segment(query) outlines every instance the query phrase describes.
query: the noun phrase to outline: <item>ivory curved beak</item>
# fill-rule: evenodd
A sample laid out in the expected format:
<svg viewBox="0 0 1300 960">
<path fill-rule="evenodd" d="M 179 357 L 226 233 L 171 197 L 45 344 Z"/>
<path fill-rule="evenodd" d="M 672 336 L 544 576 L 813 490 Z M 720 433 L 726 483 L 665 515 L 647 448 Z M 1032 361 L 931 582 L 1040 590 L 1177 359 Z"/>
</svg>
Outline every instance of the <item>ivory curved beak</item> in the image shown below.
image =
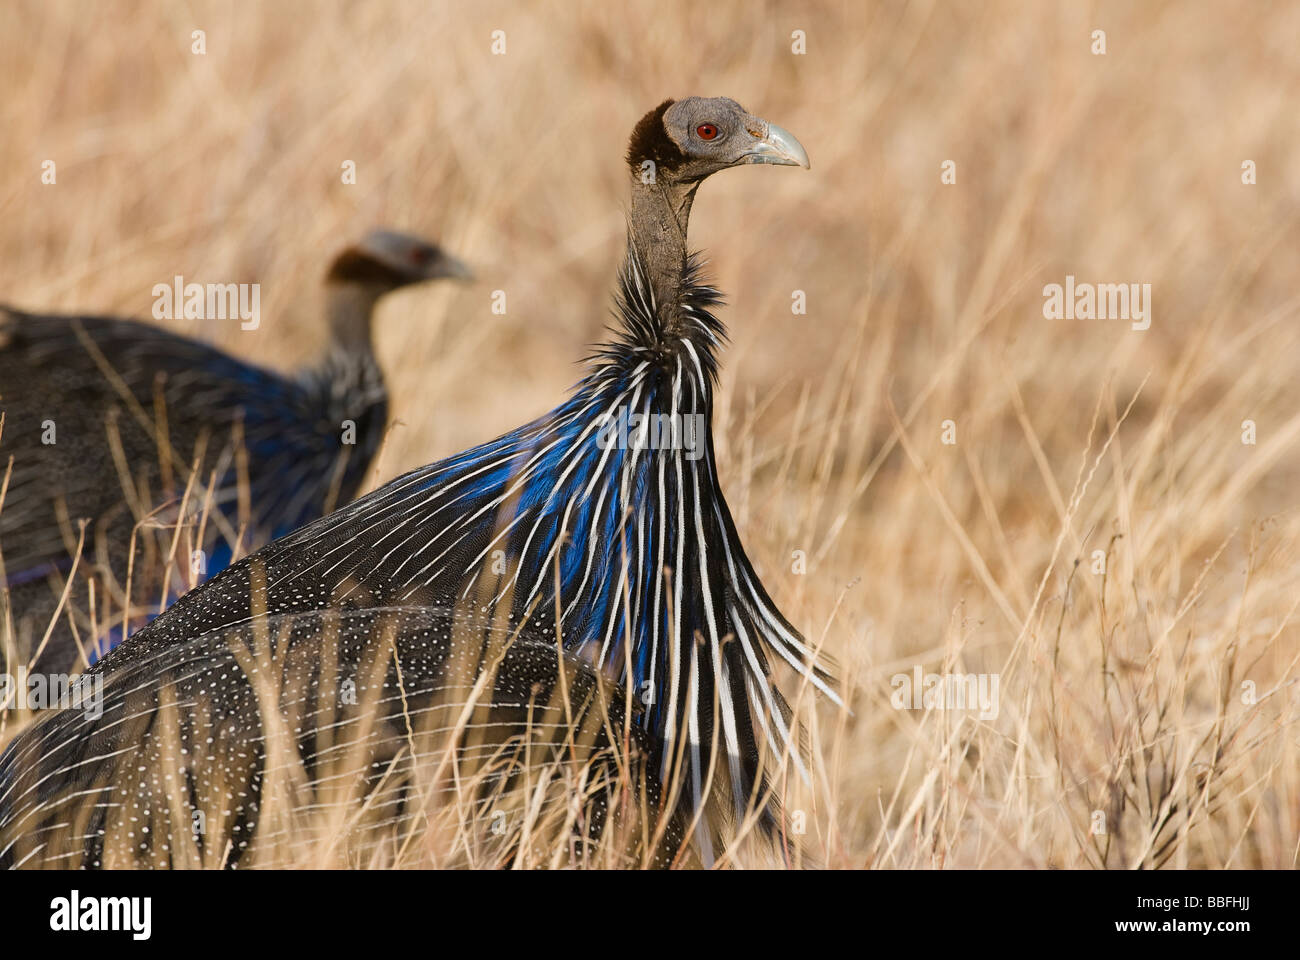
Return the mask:
<svg viewBox="0 0 1300 960">
<path fill-rule="evenodd" d="M 750 151 L 743 156 L 741 163 L 761 163 L 779 165 L 796 165 L 810 170 L 810 161 L 804 148 L 794 136 L 784 129 L 774 124 L 769 123 L 766 137 L 758 141 Z"/>
<path fill-rule="evenodd" d="M 465 263 L 454 257 L 444 253 L 438 260 L 434 273 L 435 278 L 446 278 L 469 281 L 474 279 L 473 271 Z"/>
</svg>

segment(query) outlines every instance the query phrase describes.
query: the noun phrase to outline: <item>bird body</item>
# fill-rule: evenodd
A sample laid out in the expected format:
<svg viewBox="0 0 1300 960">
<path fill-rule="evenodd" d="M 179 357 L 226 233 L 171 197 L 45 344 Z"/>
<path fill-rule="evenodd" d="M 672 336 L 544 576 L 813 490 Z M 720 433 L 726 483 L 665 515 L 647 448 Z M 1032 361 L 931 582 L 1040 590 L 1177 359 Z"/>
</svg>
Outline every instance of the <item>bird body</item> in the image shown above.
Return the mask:
<svg viewBox="0 0 1300 960">
<path fill-rule="evenodd" d="M 284 375 L 156 326 L 114 317 L 42 316 L 0 307 L 0 407 L 5 417 L 0 457 L 13 457 L 13 472 L 0 511 L 0 557 L 20 637 L 18 661 L 28 663 L 49 621 L 75 558 L 81 571 L 97 571 L 103 591 L 125 589 L 133 531 L 148 517 L 165 524 L 158 508 L 180 501 L 189 485 L 188 518 L 206 527 L 195 572 L 207 576 L 228 564 L 236 547 L 254 547 L 292 530 L 354 496 L 382 439 L 388 411 L 387 391 L 369 342 L 370 313 L 381 295 L 406 283 L 462 272 L 459 265 L 419 239 L 381 232 L 339 255 L 327 277 L 331 342 L 321 361 L 295 375 Z M 151 538 L 138 536 L 133 595 L 142 604 L 157 604 L 165 559 Z M 61 621 L 36 665 L 68 670 L 77 659 L 71 631 Z M 404 272 L 375 263 L 382 250 L 395 258 L 409 250 L 427 258 Z M 89 520 L 79 559 L 76 522 Z"/>
<path fill-rule="evenodd" d="M 646 817 L 662 800 L 653 740 L 625 719 L 637 711 L 593 670 L 571 657 L 560 660 L 550 639 L 502 629 L 489 621 L 431 608 L 391 607 L 267 617 L 158 649 L 116 671 L 15 745 L 0 773 L 6 816 L 0 827 L 0 866 L 59 868 L 462 865 L 554 861 L 553 849 L 563 850 L 565 865 L 666 866 L 679 852 L 685 832 L 680 818 Z M 483 843 L 468 864 L 462 850 L 466 823 L 478 824 Z"/>
<path fill-rule="evenodd" d="M 615 681 L 641 704 L 636 718 L 656 745 L 662 779 L 684 783 L 684 809 L 740 819 L 752 810 L 769 830 L 778 818 L 766 778 L 786 757 L 802 768 L 792 714 L 772 676 L 772 657 L 788 665 L 807 683 L 836 699 L 828 673 L 812 648 L 776 607 L 748 559 L 719 483 L 712 439 L 713 394 L 724 331 L 714 312 L 721 296 L 702 278 L 700 260 L 686 251 L 686 223 L 697 184 L 714 171 L 746 163 L 808 164 L 802 149 L 791 135 L 747 113 L 732 100 L 691 98 L 661 105 L 638 124 L 628 149 L 633 193 L 627 248 L 616 297 L 620 327 L 596 352 L 569 398 L 549 414 L 484 444 L 405 475 L 336 512 L 275 541 L 190 593 L 96 667 L 108 677 L 193 638 L 257 622 L 263 616 L 303 616 L 320 609 L 449 608 L 507 623 L 530 636 L 550 636 L 568 657 Z M 696 831 L 707 863 L 716 830 Z M 651 441 L 642 425 L 668 424 L 667 437 Z M 620 420 L 639 425 L 629 432 L 611 428 Z M 0 793 L 0 825 L 11 800 Z"/>
</svg>

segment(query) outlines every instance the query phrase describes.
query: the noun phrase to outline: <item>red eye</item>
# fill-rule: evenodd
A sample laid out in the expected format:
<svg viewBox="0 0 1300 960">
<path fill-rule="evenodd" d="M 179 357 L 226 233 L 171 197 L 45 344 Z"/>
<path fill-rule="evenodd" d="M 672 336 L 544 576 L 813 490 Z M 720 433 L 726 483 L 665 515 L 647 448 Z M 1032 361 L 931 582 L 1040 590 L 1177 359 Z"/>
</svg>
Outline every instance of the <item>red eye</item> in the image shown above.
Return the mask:
<svg viewBox="0 0 1300 960">
<path fill-rule="evenodd" d="M 708 141 L 715 139 L 718 134 L 718 131 L 715 125 L 708 123 L 698 125 L 696 132 L 701 139 Z"/>
</svg>

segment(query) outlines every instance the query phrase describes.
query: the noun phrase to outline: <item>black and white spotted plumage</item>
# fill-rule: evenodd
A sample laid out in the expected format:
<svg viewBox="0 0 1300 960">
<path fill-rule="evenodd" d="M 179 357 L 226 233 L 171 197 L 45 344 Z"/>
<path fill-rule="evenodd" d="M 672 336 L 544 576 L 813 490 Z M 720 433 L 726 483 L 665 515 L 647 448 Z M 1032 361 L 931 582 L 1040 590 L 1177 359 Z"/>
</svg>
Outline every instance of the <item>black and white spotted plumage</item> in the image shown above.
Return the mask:
<svg viewBox="0 0 1300 960">
<path fill-rule="evenodd" d="M 50 869 L 340 866 L 443 866 L 463 864 L 461 835 L 472 826 L 477 862 L 539 861 L 561 865 L 666 866 L 679 856 L 686 833 L 682 816 L 658 819 L 662 793 L 654 742 L 628 714 L 629 704 L 584 663 L 566 656 L 562 669 L 550 638 L 506 631 L 485 619 L 419 606 L 273 616 L 159 648 L 104 674 L 85 675 L 63 709 L 17 741 L 0 764 L 0 868 Z"/>
</svg>

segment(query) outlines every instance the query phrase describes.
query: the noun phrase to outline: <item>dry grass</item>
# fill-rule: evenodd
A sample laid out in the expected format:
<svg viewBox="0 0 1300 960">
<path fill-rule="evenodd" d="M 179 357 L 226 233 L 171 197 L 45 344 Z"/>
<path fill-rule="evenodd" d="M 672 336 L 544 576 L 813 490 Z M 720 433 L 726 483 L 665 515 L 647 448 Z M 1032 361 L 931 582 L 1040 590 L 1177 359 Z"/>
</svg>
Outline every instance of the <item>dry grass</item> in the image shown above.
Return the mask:
<svg viewBox="0 0 1300 960">
<path fill-rule="evenodd" d="M 4 299 L 21 307 L 149 313 L 151 287 L 172 277 L 262 283 L 263 328 L 188 329 L 243 355 L 287 366 L 305 358 L 320 324 L 309 296 L 339 238 L 381 223 L 433 234 L 479 270 L 479 285 L 405 293 L 386 307 L 376 333 L 400 423 L 377 468 L 377 482 L 486 438 L 546 410 L 578 375 L 573 362 L 601 334 L 623 237 L 623 137 L 641 113 L 667 95 L 726 94 L 797 134 L 813 159 L 812 173 L 762 169 L 722 174 L 702 189 L 692 239 L 711 254 L 732 334 L 715 428 L 724 485 L 751 555 L 786 614 L 841 660 L 852 713 L 801 700 L 818 762 L 812 789 L 787 781 L 787 804 L 807 817 L 806 845 L 830 866 L 1295 866 L 1300 848 L 1300 739 L 1297 728 L 1300 430 L 1300 304 L 1294 281 L 1300 223 L 1298 8 L 1292 4 L 871 4 L 845 2 L 752 4 L 476 4 L 471 11 L 421 3 L 309 5 L 7 3 L 0 15 L 0 54 L 10 81 L 0 105 L 0 253 Z M 1152 284 L 1153 324 L 1140 333 L 1121 320 L 1043 320 L 1041 288 L 1069 273 L 1083 281 Z M 890 679 L 919 665 L 926 671 L 998 674 L 997 717 L 892 708 Z M 808 55 L 790 55 L 791 30 L 808 31 Z M 1108 54 L 1090 54 L 1090 31 L 1106 29 Z M 489 54 L 491 30 L 506 30 L 508 54 Z M 191 30 L 207 30 L 207 55 L 190 54 Z M 58 186 L 39 183 L 43 160 L 58 162 Z M 794 289 L 807 291 L 808 315 L 790 315 Z M 339 184 L 343 161 L 357 161 L 358 185 Z M 492 315 L 489 295 L 505 289 L 509 313 Z M 957 184 L 940 184 L 942 161 L 956 161 Z M 1242 185 L 1242 161 L 1257 164 L 1259 184 Z M 1242 444 L 1242 421 L 1255 421 L 1258 443 Z M 941 422 L 952 419 L 957 443 L 941 443 Z"/>
</svg>

